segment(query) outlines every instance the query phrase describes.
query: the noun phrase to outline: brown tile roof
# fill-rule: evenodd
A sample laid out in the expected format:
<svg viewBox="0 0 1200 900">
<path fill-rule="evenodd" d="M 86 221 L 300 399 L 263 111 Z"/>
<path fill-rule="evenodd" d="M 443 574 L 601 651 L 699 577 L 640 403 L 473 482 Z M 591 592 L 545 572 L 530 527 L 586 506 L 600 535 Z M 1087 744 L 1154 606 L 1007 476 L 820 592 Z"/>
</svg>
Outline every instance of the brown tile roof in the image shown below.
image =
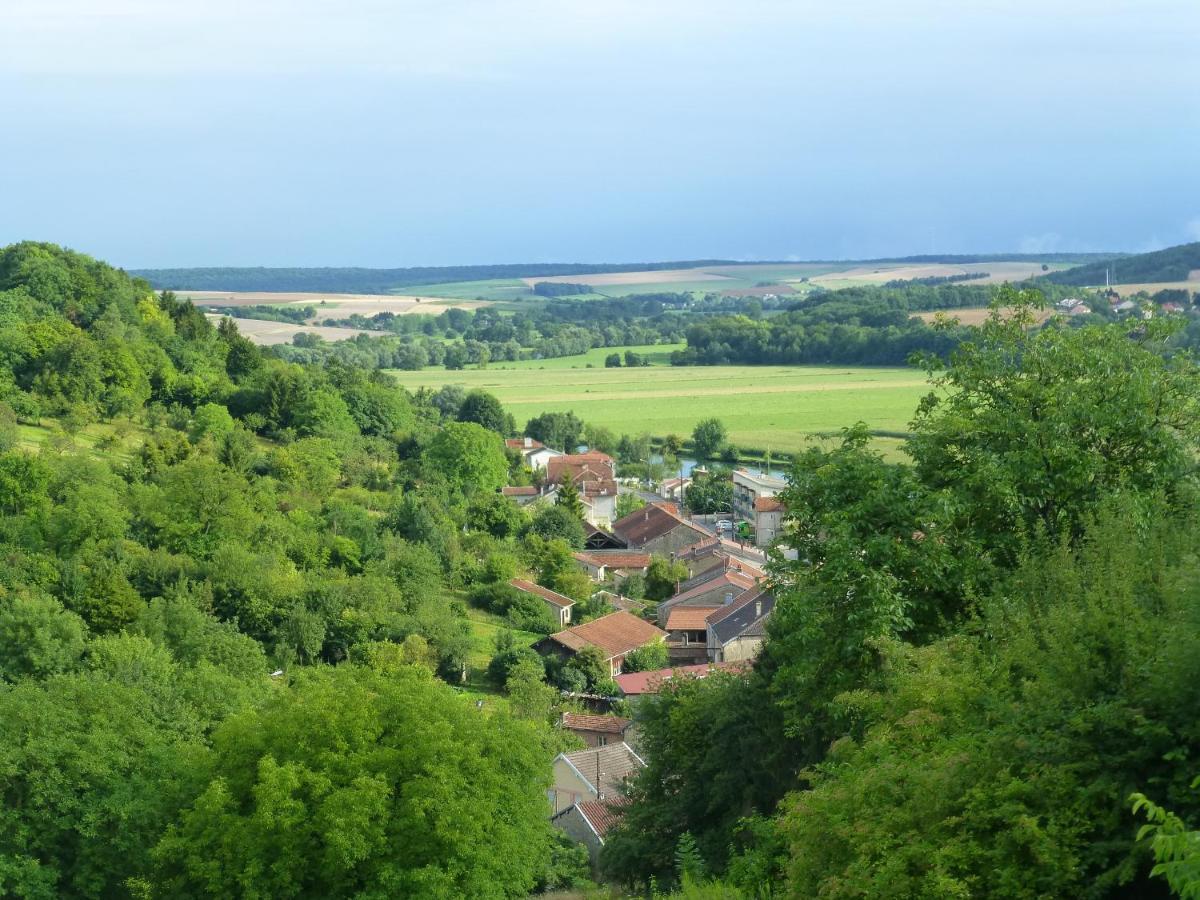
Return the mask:
<svg viewBox="0 0 1200 900">
<path fill-rule="evenodd" d="M 547 464 L 547 482 L 558 485 L 565 476 L 569 477 L 582 493 L 595 496 L 614 495 L 618 492 L 613 459 L 605 454 L 595 453 L 563 455 L 550 459 Z"/>
<path fill-rule="evenodd" d="M 587 562 L 595 566 L 605 566 L 611 568 L 631 568 L 635 569 L 646 568 L 651 564 L 651 554 L 641 552 L 618 550 L 600 550 L 596 551 L 586 551 L 574 554 L 575 558 L 580 561 Z"/>
<path fill-rule="evenodd" d="M 501 488 L 501 493 L 505 496 L 536 496 L 539 490 L 534 486 L 506 486 Z"/>
<path fill-rule="evenodd" d="M 741 671 L 749 668 L 751 664 L 748 660 L 723 663 L 705 663 L 645 672 L 625 673 L 615 677 L 615 681 L 626 696 L 634 696 L 651 693 L 657 693 L 664 682 L 676 677 L 689 677 L 702 678 L 714 671 Z"/>
<path fill-rule="evenodd" d="M 509 449 L 528 450 L 542 449 L 544 446 L 542 442 L 529 438 L 514 438 L 505 440 L 505 444 Z"/>
<path fill-rule="evenodd" d="M 614 799 L 580 801 L 576 805 L 593 830 L 602 840 L 610 830 L 618 824 L 623 816 L 625 807 L 628 801 L 622 796 Z"/>
<path fill-rule="evenodd" d="M 783 508 L 782 502 L 776 497 L 757 497 L 754 502 L 754 509 L 758 512 L 768 512 L 782 510 Z"/>
<path fill-rule="evenodd" d="M 567 608 L 573 606 L 575 601 L 563 595 L 529 581 L 515 578 L 508 583 L 513 587 L 526 593 L 532 594 L 551 603 L 560 608 Z"/>
<path fill-rule="evenodd" d="M 707 536 L 707 532 L 683 518 L 665 504 L 656 504 L 648 505 L 627 515 L 613 524 L 612 530 L 632 546 L 641 546 L 680 527 L 689 528 L 701 538 Z"/>
<path fill-rule="evenodd" d="M 694 584 L 684 583 L 679 593 L 669 598 L 668 603 L 679 603 L 711 591 L 719 590 L 723 587 L 737 596 L 755 586 L 755 578 L 736 571 L 715 569 L 701 575 L 715 574 L 702 580 L 693 579 Z"/>
<path fill-rule="evenodd" d="M 623 741 L 596 748 L 591 748 L 564 755 L 566 759 L 605 799 L 619 797 L 621 788 L 626 778 L 634 774 L 646 764 Z"/>
<path fill-rule="evenodd" d="M 653 625 L 627 612 L 617 611 L 578 626 L 550 635 L 550 639 L 577 652 L 587 645 L 597 646 L 603 651 L 608 659 L 625 654 L 654 640 L 665 637 L 665 632 Z"/>
<path fill-rule="evenodd" d="M 614 716 L 581 714 L 567 712 L 562 715 L 562 724 L 565 729 L 614 734 L 623 734 L 632 723 L 631 719 Z"/>
<path fill-rule="evenodd" d="M 702 631 L 707 629 L 707 617 L 722 608 L 717 606 L 703 607 L 680 606 L 672 609 L 669 614 L 666 626 L 668 631 L 686 630 L 691 631 Z"/>
</svg>

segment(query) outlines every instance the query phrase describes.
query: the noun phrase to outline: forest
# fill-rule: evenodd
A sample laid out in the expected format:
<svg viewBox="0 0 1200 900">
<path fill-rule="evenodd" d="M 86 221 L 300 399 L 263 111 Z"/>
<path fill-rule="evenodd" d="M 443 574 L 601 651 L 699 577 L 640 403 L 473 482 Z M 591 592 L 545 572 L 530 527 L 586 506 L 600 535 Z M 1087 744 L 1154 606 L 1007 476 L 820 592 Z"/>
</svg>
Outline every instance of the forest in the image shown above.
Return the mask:
<svg viewBox="0 0 1200 900">
<path fill-rule="evenodd" d="M 518 574 L 587 604 L 590 585 L 571 561 L 583 531 L 568 502 L 529 514 L 498 492 L 531 476 L 502 443 L 519 428 L 490 394 L 406 393 L 375 368 L 325 351 L 284 359 L 251 345 L 228 319 L 216 328 L 191 304 L 88 257 L 42 243 L 0 249 L 0 895 L 20 897 L 517 897 L 587 884 L 586 857 L 552 833 L 545 812 L 550 760 L 563 746 L 561 688 L 608 690 L 590 661 L 554 671 L 502 631 L 487 667 L 489 693 L 462 686 L 472 649 L 471 616 L 483 611 L 536 634 L 555 627 L 504 588 Z M 914 415 L 905 463 L 888 463 L 870 450 L 866 425 L 799 457 L 788 479 L 784 544 L 769 566 L 778 601 L 761 657 L 749 672 L 677 680 L 636 709 L 648 766 L 632 785 L 624 820 L 602 851 L 602 873 L 631 896 L 746 897 L 1154 897 L 1199 890 L 1196 826 L 1200 823 L 1200 483 L 1200 369 L 1178 346 L 1180 318 L 1033 325 L 1043 294 L 1004 287 L 981 328 L 929 327 L 948 344 L 925 360 L 938 384 Z M 570 440 L 587 426 L 550 415 L 525 426 L 531 435 Z M 771 318 L 808 329 L 842 313 L 826 302 Z M 854 314 L 888 329 L 891 312 L 869 291 L 871 310 Z"/>
<path fill-rule="evenodd" d="M 1188 280 L 1191 272 L 1200 269 L 1200 242 L 1194 242 L 1147 253 L 1114 257 L 1043 276 L 1041 280 L 1055 284 L 1083 286 L 1106 284 L 1106 277 L 1114 284 L 1133 284 L 1179 282 Z"/>
</svg>

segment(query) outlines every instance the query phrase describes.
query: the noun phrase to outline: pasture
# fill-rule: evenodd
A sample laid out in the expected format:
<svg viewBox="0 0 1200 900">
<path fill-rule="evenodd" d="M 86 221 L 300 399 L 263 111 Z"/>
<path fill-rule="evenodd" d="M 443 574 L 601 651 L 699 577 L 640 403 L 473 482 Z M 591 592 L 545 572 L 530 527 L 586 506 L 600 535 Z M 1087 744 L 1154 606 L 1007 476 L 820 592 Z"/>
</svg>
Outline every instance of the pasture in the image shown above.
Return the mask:
<svg viewBox="0 0 1200 900">
<path fill-rule="evenodd" d="M 918 402 L 930 389 L 924 374 L 914 369 L 873 367 L 739 366 L 689 367 L 654 366 L 634 369 L 566 368 L 564 360 L 538 361 L 510 369 L 391 371 L 396 380 L 410 390 L 452 384 L 484 389 L 497 396 L 520 424 L 544 411 L 572 411 L 585 421 L 623 433 L 675 434 L 686 438 L 699 420 L 713 416 L 725 422 L 732 442 L 742 448 L 802 451 L 811 437 L 832 434 L 861 420 L 874 430 L 905 432 Z"/>
</svg>

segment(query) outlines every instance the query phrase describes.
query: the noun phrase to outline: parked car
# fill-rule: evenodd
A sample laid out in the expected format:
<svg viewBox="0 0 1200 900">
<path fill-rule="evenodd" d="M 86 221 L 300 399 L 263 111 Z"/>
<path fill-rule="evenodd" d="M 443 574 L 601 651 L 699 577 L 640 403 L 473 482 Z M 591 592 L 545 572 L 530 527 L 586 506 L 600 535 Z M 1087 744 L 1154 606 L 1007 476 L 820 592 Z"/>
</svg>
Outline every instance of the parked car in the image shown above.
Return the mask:
<svg viewBox="0 0 1200 900">
<path fill-rule="evenodd" d="M 718 531 L 726 531 L 732 529 L 732 521 L 725 519 L 716 521 L 715 526 Z"/>
</svg>

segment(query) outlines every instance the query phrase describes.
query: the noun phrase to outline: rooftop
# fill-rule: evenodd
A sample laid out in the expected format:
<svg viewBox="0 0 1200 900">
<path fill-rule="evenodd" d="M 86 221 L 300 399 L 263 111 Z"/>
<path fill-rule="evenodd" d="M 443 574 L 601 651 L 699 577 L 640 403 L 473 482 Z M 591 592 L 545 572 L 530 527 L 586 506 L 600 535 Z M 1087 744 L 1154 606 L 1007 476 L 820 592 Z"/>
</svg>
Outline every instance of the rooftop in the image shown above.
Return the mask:
<svg viewBox="0 0 1200 900">
<path fill-rule="evenodd" d="M 574 605 L 576 601 L 549 589 L 526 580 L 514 578 L 508 583 L 513 587 L 523 592 L 535 595 L 561 608 L 567 608 Z"/>
<path fill-rule="evenodd" d="M 666 625 L 668 631 L 703 631 L 707 629 L 709 615 L 721 609 L 715 606 L 703 607 L 681 606 L 674 608 L 670 611 Z"/>
<path fill-rule="evenodd" d="M 603 799 L 619 797 L 623 782 L 645 765 L 639 756 L 622 741 L 597 748 L 591 748 L 564 755 L 566 760 L 596 789 Z"/>
<path fill-rule="evenodd" d="M 774 609 L 775 597 L 768 591 L 760 589 L 753 591 L 747 591 L 732 604 L 713 613 L 709 620 L 709 625 L 716 640 L 722 644 L 741 636 L 761 636 L 764 632 L 764 622 Z"/>
<path fill-rule="evenodd" d="M 685 527 L 695 531 L 698 540 L 708 536 L 707 532 L 675 513 L 674 504 L 660 503 L 653 503 L 631 513 L 613 524 L 613 531 L 632 546 L 641 546 L 680 527 Z"/>
<path fill-rule="evenodd" d="M 754 508 L 756 512 L 769 512 L 783 510 L 782 502 L 776 497 L 760 497 L 755 499 L 754 504 Z"/>
<path fill-rule="evenodd" d="M 632 723 L 631 719 L 614 716 L 580 714 L 567 712 L 562 714 L 562 726 L 569 730 L 576 730 L 614 734 L 623 734 Z"/>
<path fill-rule="evenodd" d="M 602 839 L 620 820 L 624 812 L 623 808 L 626 804 L 625 799 L 620 797 L 612 799 L 579 801 L 576 805 L 594 832 Z"/>
<path fill-rule="evenodd" d="M 589 645 L 598 646 L 609 659 L 623 655 L 652 641 L 665 637 L 665 632 L 653 625 L 625 611 L 617 611 L 594 620 L 551 635 L 548 638 L 576 652 Z"/>
<path fill-rule="evenodd" d="M 574 553 L 574 558 L 582 562 L 587 562 L 596 566 L 605 566 L 611 568 L 647 568 L 652 560 L 650 554 L 636 551 L 618 550 L 594 550 Z"/>
<path fill-rule="evenodd" d="M 761 489 L 780 491 L 787 487 L 787 482 L 783 479 L 759 473 L 752 473 L 744 469 L 735 469 L 732 475 L 735 481 L 739 480 L 750 486 Z"/>
<path fill-rule="evenodd" d="M 679 677 L 687 677 L 702 678 L 714 671 L 741 671 L 750 667 L 749 660 L 724 663 L 705 663 L 645 672 L 626 673 L 616 676 L 615 680 L 624 695 L 633 696 L 658 692 L 664 682 Z"/>
</svg>

